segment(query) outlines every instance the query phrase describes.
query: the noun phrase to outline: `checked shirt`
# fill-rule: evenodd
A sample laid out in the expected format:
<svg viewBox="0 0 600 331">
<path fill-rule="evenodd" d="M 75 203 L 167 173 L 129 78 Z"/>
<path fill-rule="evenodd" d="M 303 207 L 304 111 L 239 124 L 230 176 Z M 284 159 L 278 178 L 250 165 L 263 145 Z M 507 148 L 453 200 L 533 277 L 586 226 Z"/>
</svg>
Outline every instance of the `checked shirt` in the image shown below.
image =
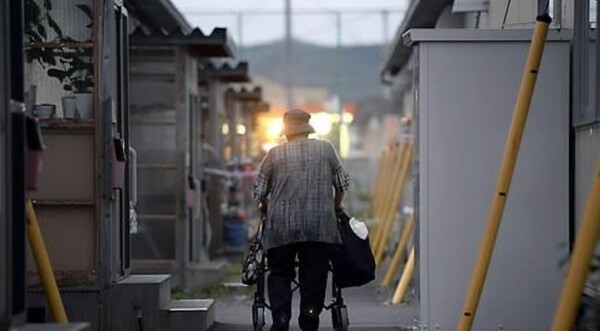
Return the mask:
<svg viewBox="0 0 600 331">
<path fill-rule="evenodd" d="M 350 177 L 343 168 L 332 144 L 328 141 L 311 139 L 301 139 L 291 141 L 272 148 L 263 159 L 257 179 L 254 186 L 254 198 L 260 200 L 268 198 L 267 218 L 263 240 L 263 244 L 266 249 L 298 242 L 310 241 L 330 243 L 340 243 L 334 207 L 334 189 L 342 193 L 350 187 Z"/>
</svg>

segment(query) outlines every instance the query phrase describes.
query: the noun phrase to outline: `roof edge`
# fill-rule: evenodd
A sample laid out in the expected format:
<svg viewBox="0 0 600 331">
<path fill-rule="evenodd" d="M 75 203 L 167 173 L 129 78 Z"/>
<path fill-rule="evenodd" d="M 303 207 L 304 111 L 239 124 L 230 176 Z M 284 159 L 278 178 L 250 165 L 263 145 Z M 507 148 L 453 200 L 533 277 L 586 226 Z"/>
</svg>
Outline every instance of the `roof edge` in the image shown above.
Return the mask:
<svg viewBox="0 0 600 331">
<path fill-rule="evenodd" d="M 434 27 L 441 13 L 445 7 L 452 4 L 454 0 L 417 0 L 413 1 L 396 33 L 392 42 L 379 69 L 381 76 L 385 76 L 389 73 L 393 76 L 397 74 L 407 62 L 410 55 L 410 49 L 404 45 L 403 38 L 404 33 L 412 28 L 430 28 Z"/>
</svg>

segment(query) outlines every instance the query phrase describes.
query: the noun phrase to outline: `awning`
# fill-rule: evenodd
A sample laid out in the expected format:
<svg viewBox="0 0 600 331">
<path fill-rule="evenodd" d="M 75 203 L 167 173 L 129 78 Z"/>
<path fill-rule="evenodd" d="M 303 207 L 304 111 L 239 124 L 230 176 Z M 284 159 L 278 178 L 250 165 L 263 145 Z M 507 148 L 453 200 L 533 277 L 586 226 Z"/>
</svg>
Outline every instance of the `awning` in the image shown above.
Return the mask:
<svg viewBox="0 0 600 331">
<path fill-rule="evenodd" d="M 411 28 L 434 28 L 438 18 L 446 6 L 452 4 L 454 0 L 416 0 L 413 1 L 397 31 L 380 69 L 381 74 L 384 75 L 388 73 L 392 75 L 396 75 L 406 63 L 410 56 L 410 48 L 403 44 L 402 35 Z"/>
<path fill-rule="evenodd" d="M 125 0 L 125 5 L 130 12 L 140 19 L 142 23 L 155 29 L 164 29 L 167 31 L 171 31 L 177 28 L 181 28 L 184 32 L 188 32 L 192 30 L 192 28 L 181 13 L 170 0 Z"/>
<path fill-rule="evenodd" d="M 233 57 L 235 53 L 235 46 L 232 40 L 228 36 L 226 28 L 216 28 L 208 35 L 205 34 L 198 28 L 193 29 L 190 33 L 185 33 L 180 29 L 176 29 L 169 33 L 165 33 L 161 31 L 146 32 L 143 28 L 139 27 L 130 35 L 130 45 L 135 46 L 164 47 L 183 47 L 188 49 L 192 55 L 199 57 Z"/>
<path fill-rule="evenodd" d="M 262 101 L 258 103 L 251 108 L 252 111 L 257 113 L 264 112 L 268 112 L 270 109 L 270 105 L 268 102 Z"/>
<path fill-rule="evenodd" d="M 216 64 L 211 61 L 203 65 L 199 68 L 198 73 L 199 79 L 212 78 L 216 79 L 223 82 L 232 83 L 245 83 L 250 81 L 250 78 L 248 66 L 248 62 L 244 61 L 242 62 L 238 62 L 237 65 L 230 65 L 230 63 L 226 62 L 220 65 Z"/>
<path fill-rule="evenodd" d="M 243 87 L 238 90 L 231 87 L 227 89 L 226 94 L 231 95 L 235 98 L 240 101 L 249 102 L 258 102 L 262 101 L 262 88 L 257 86 L 252 89 L 248 89 Z"/>
</svg>

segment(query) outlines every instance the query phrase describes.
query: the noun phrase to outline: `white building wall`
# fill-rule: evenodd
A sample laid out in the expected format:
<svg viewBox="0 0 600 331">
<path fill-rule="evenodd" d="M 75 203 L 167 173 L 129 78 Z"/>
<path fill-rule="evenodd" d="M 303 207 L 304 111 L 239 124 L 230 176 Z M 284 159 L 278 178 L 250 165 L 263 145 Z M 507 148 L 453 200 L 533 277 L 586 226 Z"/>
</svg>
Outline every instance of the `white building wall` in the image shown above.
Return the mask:
<svg viewBox="0 0 600 331">
<path fill-rule="evenodd" d="M 537 0 L 519 0 L 517 1 L 511 1 L 504 27 L 505 29 L 526 28 L 532 28 L 537 14 Z M 501 28 L 507 6 L 509 0 L 494 0 L 489 2 L 489 20 L 487 28 L 493 28 L 491 29 Z"/>
<path fill-rule="evenodd" d="M 537 0 L 520 0 L 511 2 L 506 21 L 505 28 L 532 28 L 537 12 Z M 574 0 L 551 0 L 552 14 L 554 20 L 553 25 L 556 28 L 563 28 L 572 29 L 574 20 Z M 489 19 L 486 26 L 482 20 L 481 28 L 501 28 L 506 10 L 507 4 L 509 0 L 494 0 L 489 2 Z"/>
<path fill-rule="evenodd" d="M 528 42 L 449 43 L 441 31 L 438 41 L 419 44 L 419 97 L 416 102 L 419 134 L 417 227 L 418 238 L 417 261 L 420 283 L 420 320 L 428 330 L 452 330 L 456 325 L 480 242 L 504 144 Z M 569 145 L 569 92 L 569 47 L 567 42 L 548 44 L 538 82 L 496 248 L 473 330 L 547 330 L 563 276 L 557 264 L 567 256 L 569 205 Z"/>
</svg>

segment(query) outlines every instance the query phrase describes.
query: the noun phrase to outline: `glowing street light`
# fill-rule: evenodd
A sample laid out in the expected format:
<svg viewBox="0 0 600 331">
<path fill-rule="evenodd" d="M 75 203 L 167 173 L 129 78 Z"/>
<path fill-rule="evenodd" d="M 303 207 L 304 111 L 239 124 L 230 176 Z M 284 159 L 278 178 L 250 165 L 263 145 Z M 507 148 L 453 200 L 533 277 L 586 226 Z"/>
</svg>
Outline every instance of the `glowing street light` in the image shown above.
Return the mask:
<svg viewBox="0 0 600 331">
<path fill-rule="evenodd" d="M 242 135 L 246 134 L 246 126 L 242 124 L 238 124 L 237 127 L 237 133 L 238 135 Z"/>
<path fill-rule="evenodd" d="M 267 128 L 267 135 L 269 138 L 276 139 L 280 136 L 283 130 L 283 122 L 279 119 L 273 119 L 268 123 Z"/>
<path fill-rule="evenodd" d="M 330 133 L 332 128 L 332 119 L 329 113 L 321 112 L 319 113 L 313 114 L 310 120 L 310 124 L 315 130 L 318 135 L 326 135 Z"/>
</svg>

